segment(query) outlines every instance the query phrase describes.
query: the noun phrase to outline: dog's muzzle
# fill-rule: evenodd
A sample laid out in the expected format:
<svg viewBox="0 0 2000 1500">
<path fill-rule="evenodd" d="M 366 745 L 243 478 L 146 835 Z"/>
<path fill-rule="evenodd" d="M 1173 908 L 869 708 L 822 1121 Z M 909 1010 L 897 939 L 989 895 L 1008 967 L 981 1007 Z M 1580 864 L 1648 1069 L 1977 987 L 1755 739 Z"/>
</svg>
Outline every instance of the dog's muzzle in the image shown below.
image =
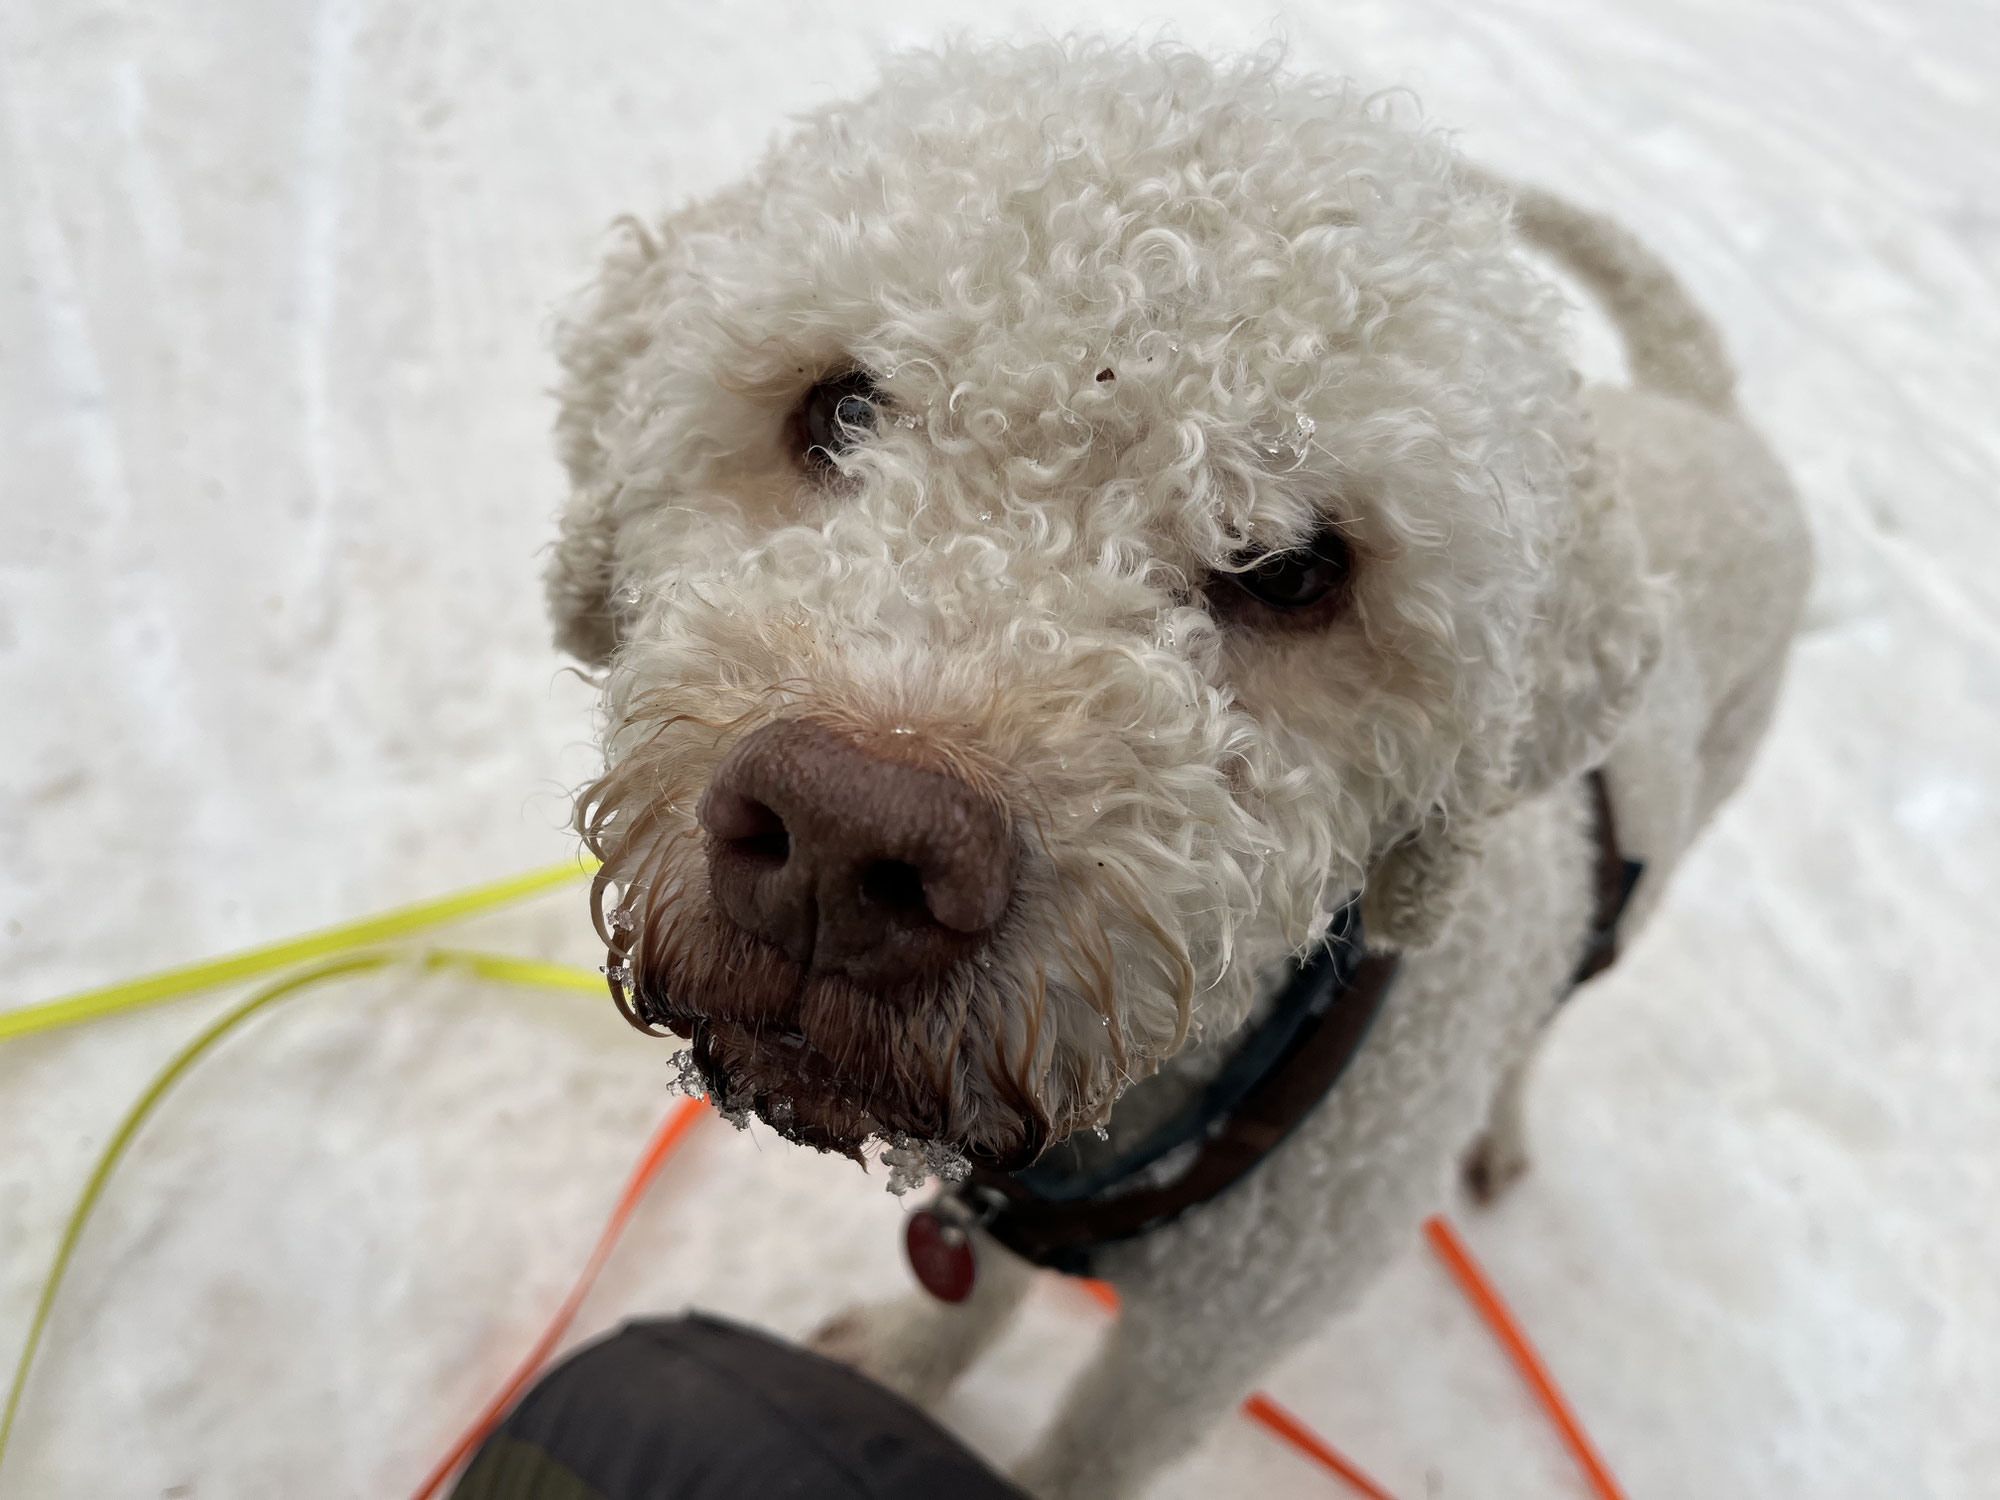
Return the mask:
<svg viewBox="0 0 2000 1500">
<path fill-rule="evenodd" d="M 872 1135 L 950 1141 L 967 1131 L 963 1070 L 978 1070 L 1000 1110 L 980 1109 L 984 1135 L 1006 1120 L 998 1139 L 961 1141 L 978 1160 L 1031 1159 L 1046 1137 L 1047 1122 L 1022 1082 L 1009 1078 L 990 1031 L 975 1016 L 986 954 L 1013 901 L 1019 855 L 1006 799 L 955 774 L 935 746 L 891 733 L 865 743 L 810 720 L 784 718 L 747 734 L 717 765 L 697 810 L 709 880 L 704 928 L 641 977 L 640 1012 L 688 1039 L 707 1088 L 723 1107 L 751 1110 L 794 1140 L 852 1154 Z"/>
</svg>

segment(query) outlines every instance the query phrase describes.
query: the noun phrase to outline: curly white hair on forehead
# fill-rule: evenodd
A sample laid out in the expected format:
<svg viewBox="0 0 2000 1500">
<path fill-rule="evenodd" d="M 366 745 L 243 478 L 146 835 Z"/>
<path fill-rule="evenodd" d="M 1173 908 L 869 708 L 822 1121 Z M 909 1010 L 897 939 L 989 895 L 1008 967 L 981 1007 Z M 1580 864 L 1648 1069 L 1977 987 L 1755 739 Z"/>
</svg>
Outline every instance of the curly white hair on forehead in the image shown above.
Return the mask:
<svg viewBox="0 0 2000 1500">
<path fill-rule="evenodd" d="M 1182 50 L 1074 42 L 949 48 L 896 61 L 873 94 L 814 115 L 743 183 L 652 225 L 622 224 L 595 288 L 563 331 L 560 443 L 574 488 L 547 583 L 561 644 L 604 673 L 606 773 L 581 799 L 580 825 L 603 860 L 600 919 L 642 1016 L 694 1036 L 711 1087 L 801 1140 L 850 1151 L 872 1135 L 930 1138 L 1005 1162 L 1105 1116 L 1122 1089 L 1189 1041 L 1243 1020 L 1263 969 L 1311 944 L 1358 889 L 1376 941 L 1420 949 L 1443 931 L 1487 820 L 1601 757 L 1657 654 L 1664 596 L 1605 474 L 1559 333 L 1560 299 L 1518 254 L 1506 193 L 1471 172 L 1395 98 L 1283 75 L 1271 58 L 1220 66 Z M 763 726 L 795 721 L 970 788 L 1005 819 L 1016 861 L 1004 913 L 962 958 L 888 985 L 800 962 L 718 911 L 701 799 L 730 752 Z"/>
</svg>

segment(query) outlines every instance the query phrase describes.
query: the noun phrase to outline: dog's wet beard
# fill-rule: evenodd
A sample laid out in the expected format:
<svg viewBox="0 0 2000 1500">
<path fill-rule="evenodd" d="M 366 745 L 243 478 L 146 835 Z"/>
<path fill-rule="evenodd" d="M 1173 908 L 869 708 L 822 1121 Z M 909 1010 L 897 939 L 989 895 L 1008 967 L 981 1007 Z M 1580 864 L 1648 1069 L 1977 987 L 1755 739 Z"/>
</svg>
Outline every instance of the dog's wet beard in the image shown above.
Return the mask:
<svg viewBox="0 0 2000 1500">
<path fill-rule="evenodd" d="M 880 1089 L 858 1084 L 833 1072 L 828 1058 L 797 1032 L 762 1033 L 742 1025 L 699 1020 L 670 1023 L 672 1029 L 688 1038 L 691 1071 L 699 1086 L 725 1116 L 739 1120 L 753 1113 L 787 1140 L 865 1162 L 864 1146 L 875 1140 L 887 1144 L 933 1143 L 956 1155 L 956 1134 L 938 1108 L 907 1108 L 888 1102 Z M 1012 1137 L 966 1147 L 970 1159 L 1006 1171 L 1034 1161 L 1048 1141 L 1049 1124 L 1023 1095 L 1015 1104 L 1024 1126 Z"/>
<path fill-rule="evenodd" d="M 1023 1067 L 1004 1065 L 999 1044 L 982 1040 L 965 1015 L 976 1003 L 971 997 L 912 993 L 885 995 L 862 990 L 835 976 L 806 975 L 750 938 L 728 966 L 742 978 L 736 986 L 677 989 L 671 978 L 640 977 L 630 1003 L 635 1019 L 650 1030 L 666 1030 L 689 1041 L 692 1065 L 710 1099 L 725 1113 L 754 1114 L 789 1140 L 860 1160 L 868 1142 L 900 1138 L 953 1144 L 984 1164 L 1013 1168 L 1035 1158 L 1049 1138 L 1053 1126 L 1025 1082 Z M 745 997 L 771 993 L 761 981 L 775 969 L 793 984 L 787 1003 L 768 1009 Z M 635 973 L 648 976 L 690 972 L 686 963 L 655 966 L 642 959 Z M 907 1011 L 934 1011 L 928 1025 L 910 1019 Z"/>
<path fill-rule="evenodd" d="M 651 855 L 629 859 L 630 846 L 612 849 L 594 890 L 614 998 L 633 1025 L 654 1035 L 672 1033 L 690 1042 L 692 1059 L 708 1096 L 726 1111 L 753 1113 L 791 1140 L 858 1159 L 871 1139 L 949 1142 L 983 1164 L 1020 1165 L 1036 1156 L 1056 1129 L 1030 1082 L 1044 1050 L 1037 1023 L 1008 1025 L 1010 1019 L 1042 1010 L 1009 998 L 985 969 L 970 964 L 945 983 L 867 989 L 837 974 L 806 971 L 763 941 L 732 927 L 706 894 L 699 835 L 685 829 L 653 840 Z"/>
</svg>

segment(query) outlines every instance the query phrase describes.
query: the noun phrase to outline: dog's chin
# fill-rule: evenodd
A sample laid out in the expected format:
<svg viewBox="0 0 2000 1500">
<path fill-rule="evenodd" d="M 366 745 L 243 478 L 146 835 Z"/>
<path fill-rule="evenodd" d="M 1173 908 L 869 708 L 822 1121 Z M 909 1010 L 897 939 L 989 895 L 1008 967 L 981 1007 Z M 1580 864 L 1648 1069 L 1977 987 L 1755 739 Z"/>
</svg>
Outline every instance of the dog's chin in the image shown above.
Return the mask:
<svg viewBox="0 0 2000 1500">
<path fill-rule="evenodd" d="M 949 1120 L 949 1102 L 942 1096 L 921 1097 L 884 1088 L 882 1081 L 842 1073 L 825 1053 L 798 1031 L 758 1029 L 739 1022 L 710 1020 L 694 1021 L 687 1029 L 697 1067 L 712 1097 L 726 1110 L 747 1110 L 790 1141 L 862 1161 L 868 1143 L 906 1138 L 942 1145 L 982 1165 L 1008 1171 L 1029 1164 L 1046 1145 L 1046 1132 L 1026 1116 L 995 1122 L 976 1132 L 955 1132 Z"/>
<path fill-rule="evenodd" d="M 696 965 L 658 985 L 642 981 L 636 1004 L 639 1015 L 689 1041 L 694 1065 L 711 1100 L 725 1111 L 753 1114 L 790 1141 L 862 1161 L 870 1142 L 909 1140 L 938 1144 L 982 1166 L 1011 1171 L 1032 1162 L 1051 1140 L 1050 1123 L 1021 1088 L 1004 1080 L 975 1091 L 989 1095 L 972 1123 L 955 1117 L 965 1106 L 953 1104 L 954 1067 L 967 1065 L 963 1059 L 904 1061 L 900 1068 L 884 1060 L 883 1018 L 896 1016 L 914 997 L 878 995 L 837 976 L 811 975 L 767 948 L 711 998 L 703 994 Z M 772 1003 L 745 1005 L 746 996 L 767 995 Z M 876 1019 L 873 1035 L 865 1018 Z"/>
</svg>

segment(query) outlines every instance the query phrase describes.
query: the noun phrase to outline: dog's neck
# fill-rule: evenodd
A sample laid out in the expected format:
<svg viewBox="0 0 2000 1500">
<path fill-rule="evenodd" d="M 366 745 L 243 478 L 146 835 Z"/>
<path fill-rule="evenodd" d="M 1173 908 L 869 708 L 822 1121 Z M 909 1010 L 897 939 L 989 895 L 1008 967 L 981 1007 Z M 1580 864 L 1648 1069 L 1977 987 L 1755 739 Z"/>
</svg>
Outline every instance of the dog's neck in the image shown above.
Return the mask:
<svg viewBox="0 0 2000 1500">
<path fill-rule="evenodd" d="M 1246 1039 L 1271 1017 L 1274 1007 L 1297 973 L 1298 962 L 1289 956 L 1262 966 L 1256 976 L 1254 1003 L 1233 1025 L 1206 1030 L 1172 1056 L 1162 1061 L 1155 1073 L 1134 1083 L 1119 1098 L 1105 1127 L 1114 1152 L 1131 1148 L 1196 1101 L 1220 1071 L 1235 1057 Z"/>
</svg>

